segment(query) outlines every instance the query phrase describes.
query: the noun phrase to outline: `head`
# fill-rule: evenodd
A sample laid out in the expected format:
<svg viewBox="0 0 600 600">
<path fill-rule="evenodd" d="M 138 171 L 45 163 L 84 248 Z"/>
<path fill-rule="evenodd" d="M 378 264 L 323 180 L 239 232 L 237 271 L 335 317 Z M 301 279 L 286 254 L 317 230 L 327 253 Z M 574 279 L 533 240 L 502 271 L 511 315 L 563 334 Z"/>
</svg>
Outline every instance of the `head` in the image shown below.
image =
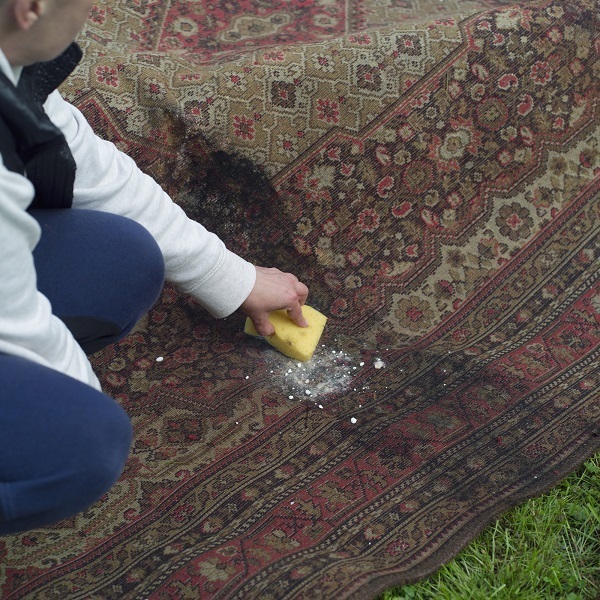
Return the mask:
<svg viewBox="0 0 600 600">
<path fill-rule="evenodd" d="M 86 21 L 91 6 L 92 0 L 0 0 L 0 47 L 13 67 L 24 66 L 37 62 L 51 60 L 60 54 L 75 38 Z"/>
</svg>

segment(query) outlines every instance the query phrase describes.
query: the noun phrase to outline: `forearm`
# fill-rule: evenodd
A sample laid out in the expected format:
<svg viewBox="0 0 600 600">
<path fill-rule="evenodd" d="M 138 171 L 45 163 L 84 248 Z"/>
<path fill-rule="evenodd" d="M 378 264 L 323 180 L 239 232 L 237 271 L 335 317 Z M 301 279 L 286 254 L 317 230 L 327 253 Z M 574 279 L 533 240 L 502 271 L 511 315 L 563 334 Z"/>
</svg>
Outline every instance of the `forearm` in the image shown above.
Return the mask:
<svg viewBox="0 0 600 600">
<path fill-rule="evenodd" d="M 74 206 L 119 214 L 137 221 L 149 230 L 161 249 L 165 262 L 166 278 L 184 292 L 192 296 L 214 316 L 223 317 L 235 311 L 249 295 L 254 285 L 256 274 L 253 265 L 227 250 L 220 239 L 197 222 L 190 220 L 181 208 L 177 206 L 152 178 L 141 172 L 132 159 L 117 150 L 114 145 L 97 137 L 81 113 L 69 105 L 57 95 L 52 95 L 46 107 L 52 119 L 64 132 L 78 166 L 75 185 Z"/>
</svg>

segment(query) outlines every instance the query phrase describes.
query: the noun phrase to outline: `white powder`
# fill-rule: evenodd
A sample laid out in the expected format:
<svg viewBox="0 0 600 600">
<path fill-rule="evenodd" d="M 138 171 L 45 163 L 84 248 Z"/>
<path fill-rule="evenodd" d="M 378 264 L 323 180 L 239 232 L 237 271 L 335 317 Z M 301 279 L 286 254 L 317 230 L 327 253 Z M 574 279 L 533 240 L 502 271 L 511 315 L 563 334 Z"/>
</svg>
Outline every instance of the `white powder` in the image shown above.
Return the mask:
<svg viewBox="0 0 600 600">
<path fill-rule="evenodd" d="M 296 399 L 322 409 L 324 400 L 327 396 L 340 393 L 350 386 L 353 378 L 357 374 L 356 360 L 343 350 L 329 350 L 323 345 L 317 348 L 310 361 L 304 362 L 299 362 L 283 357 L 278 353 L 273 352 L 266 365 L 267 373 L 273 373 L 272 382 L 281 388 L 289 400 Z M 360 366 L 364 365 L 363 361 Z"/>
</svg>

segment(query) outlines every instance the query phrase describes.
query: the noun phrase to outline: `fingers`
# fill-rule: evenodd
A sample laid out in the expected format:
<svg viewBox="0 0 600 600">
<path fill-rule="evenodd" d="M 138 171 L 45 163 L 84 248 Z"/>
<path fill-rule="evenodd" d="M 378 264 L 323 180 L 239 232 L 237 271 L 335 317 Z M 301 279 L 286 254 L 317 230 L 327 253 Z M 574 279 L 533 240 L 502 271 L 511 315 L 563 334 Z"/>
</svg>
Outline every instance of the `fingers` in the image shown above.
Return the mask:
<svg viewBox="0 0 600 600">
<path fill-rule="evenodd" d="M 290 317 L 298 326 L 303 327 L 307 327 L 308 323 L 303 315 L 301 306 L 305 303 L 303 302 L 301 303 L 297 303 L 293 306 L 287 309 L 287 312 Z"/>
<path fill-rule="evenodd" d="M 274 327 L 270 322 L 268 318 L 268 313 L 264 313 L 253 318 L 251 317 L 255 328 L 258 334 L 262 336 L 268 336 L 272 335 L 275 331 Z"/>
<path fill-rule="evenodd" d="M 304 305 L 307 299 L 309 291 L 307 286 L 301 282 L 297 280 L 297 288 L 298 300 L 300 305 Z"/>
<path fill-rule="evenodd" d="M 283 272 L 276 268 L 268 268 L 256 266 L 257 277 L 255 285 L 252 291 L 240 308 L 253 322 L 258 335 L 267 336 L 274 334 L 274 328 L 268 318 L 270 312 L 280 309 L 285 309 L 292 320 L 300 327 L 309 326 L 302 313 L 302 307 L 306 301 L 309 291 L 306 285 L 299 281 L 297 277 L 290 273 Z"/>
<path fill-rule="evenodd" d="M 290 318 L 300 327 L 306 327 L 308 324 L 302 313 L 302 307 L 305 303 L 308 296 L 308 288 L 293 275 L 289 273 L 281 273 L 281 276 L 286 278 L 286 282 L 291 288 L 285 291 L 291 295 L 291 304 L 285 307 Z"/>
</svg>

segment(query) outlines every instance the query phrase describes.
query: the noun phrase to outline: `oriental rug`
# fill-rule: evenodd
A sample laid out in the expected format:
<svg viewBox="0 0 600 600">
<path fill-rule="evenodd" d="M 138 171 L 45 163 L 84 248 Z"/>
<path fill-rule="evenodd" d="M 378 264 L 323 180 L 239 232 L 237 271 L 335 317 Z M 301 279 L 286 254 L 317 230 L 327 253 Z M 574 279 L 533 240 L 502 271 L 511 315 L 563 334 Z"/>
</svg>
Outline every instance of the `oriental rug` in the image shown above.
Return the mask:
<svg viewBox="0 0 600 600">
<path fill-rule="evenodd" d="M 400 0 L 168 0 L 97 2 L 80 40 L 87 57 L 63 88 L 100 134 L 134 157 L 193 216 L 220 235 L 230 248 L 258 264 L 291 270 L 310 286 L 309 302 L 330 318 L 312 362 L 291 362 L 261 341 L 244 336 L 242 315 L 214 321 L 169 285 L 153 310 L 127 339 L 93 357 L 103 387 L 130 413 L 136 434 L 125 474 L 108 494 L 86 512 L 53 527 L 0 539 L 0 594 L 4 599 L 371 598 L 387 588 L 425 577 L 449 560 L 500 513 L 550 488 L 600 448 L 600 285 L 600 156 L 598 4 L 585 0 L 520 2 Z"/>
</svg>

